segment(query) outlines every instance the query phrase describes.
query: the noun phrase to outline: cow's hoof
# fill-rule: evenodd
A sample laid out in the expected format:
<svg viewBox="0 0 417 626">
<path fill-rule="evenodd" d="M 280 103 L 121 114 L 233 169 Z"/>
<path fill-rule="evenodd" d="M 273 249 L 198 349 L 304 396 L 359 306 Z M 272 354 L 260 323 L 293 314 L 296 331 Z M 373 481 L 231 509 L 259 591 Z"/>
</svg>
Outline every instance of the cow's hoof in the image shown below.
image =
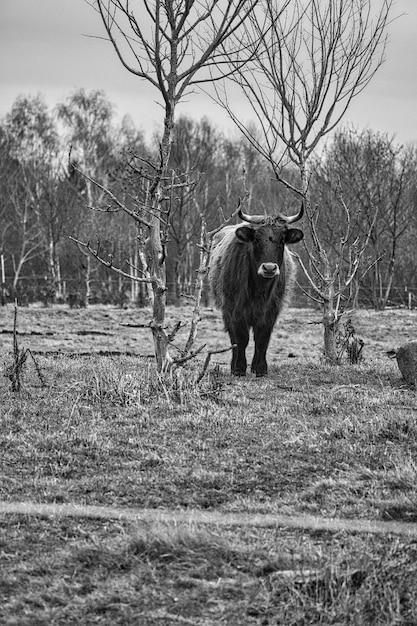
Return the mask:
<svg viewBox="0 0 417 626">
<path fill-rule="evenodd" d="M 267 371 L 257 371 L 259 372 L 254 372 L 256 373 L 256 377 L 263 377 L 267 376 Z"/>
<path fill-rule="evenodd" d="M 243 377 L 246 376 L 246 371 L 242 371 L 234 370 L 233 372 L 232 370 L 232 375 L 239 377 Z"/>
</svg>

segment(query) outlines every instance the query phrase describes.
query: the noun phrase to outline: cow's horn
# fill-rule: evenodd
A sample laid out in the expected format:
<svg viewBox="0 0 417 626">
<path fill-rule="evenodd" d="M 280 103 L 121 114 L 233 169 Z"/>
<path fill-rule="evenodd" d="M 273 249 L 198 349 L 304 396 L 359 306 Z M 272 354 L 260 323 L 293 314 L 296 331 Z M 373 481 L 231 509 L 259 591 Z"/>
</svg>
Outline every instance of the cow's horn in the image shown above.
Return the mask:
<svg viewBox="0 0 417 626">
<path fill-rule="evenodd" d="M 240 208 L 239 209 L 238 215 L 240 219 L 247 222 L 257 224 L 261 223 L 265 220 L 265 216 L 259 215 L 249 215 L 242 212 Z"/>
<path fill-rule="evenodd" d="M 282 214 L 279 213 L 278 216 L 288 224 L 294 223 L 295 222 L 301 219 L 304 213 L 304 200 L 302 200 L 301 206 L 299 212 L 296 214 L 292 216 L 286 216 Z"/>
</svg>

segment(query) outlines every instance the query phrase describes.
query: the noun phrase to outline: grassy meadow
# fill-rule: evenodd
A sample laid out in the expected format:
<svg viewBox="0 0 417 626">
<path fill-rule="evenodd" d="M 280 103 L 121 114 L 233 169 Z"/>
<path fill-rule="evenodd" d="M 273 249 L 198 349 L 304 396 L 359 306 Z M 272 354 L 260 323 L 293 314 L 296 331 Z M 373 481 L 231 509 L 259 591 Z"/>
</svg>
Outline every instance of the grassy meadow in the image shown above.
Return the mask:
<svg viewBox="0 0 417 626">
<path fill-rule="evenodd" d="M 72 503 L 118 507 L 269 513 L 417 523 L 417 399 L 415 391 L 404 386 L 396 362 L 386 353 L 417 336 L 417 311 L 359 311 L 351 318 L 356 334 L 364 340 L 363 361 L 355 366 L 346 360 L 332 368 L 322 360 L 322 328 L 317 310 L 288 309 L 276 327 L 269 351 L 269 377 L 232 378 L 229 374 L 230 353 L 215 354 L 203 380 L 196 384 L 207 351 L 227 346 L 219 313 L 205 308 L 196 345 L 207 344 L 202 356 L 178 371 L 172 379 L 159 377 L 155 371 L 150 330 L 130 326 L 149 322 L 149 311 L 108 307 L 81 309 L 31 307 L 18 310 L 19 347 L 31 350 L 47 384 L 43 387 L 31 357 L 26 360 L 20 393 L 12 392 L 9 378 L 2 376 L 0 384 L 0 500 L 9 502 Z M 80 624 L 200 625 L 407 624 L 417 624 L 417 541 L 400 535 L 337 532 L 181 523 L 148 523 L 3 514 L 0 518 L 0 624 Z M 14 310 L 10 305 L 0 311 L 0 353 L 5 373 L 12 360 Z M 168 309 L 168 323 L 190 319 L 191 308 Z M 180 348 L 188 331 L 186 326 L 175 339 Z"/>
</svg>

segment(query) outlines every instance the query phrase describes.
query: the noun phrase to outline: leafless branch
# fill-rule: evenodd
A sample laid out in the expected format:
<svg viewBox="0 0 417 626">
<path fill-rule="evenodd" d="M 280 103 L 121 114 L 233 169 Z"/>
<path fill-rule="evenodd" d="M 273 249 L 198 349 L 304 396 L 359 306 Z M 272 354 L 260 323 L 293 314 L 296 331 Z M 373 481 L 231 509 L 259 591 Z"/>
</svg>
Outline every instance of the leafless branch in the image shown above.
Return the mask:
<svg viewBox="0 0 417 626">
<path fill-rule="evenodd" d="M 173 360 L 174 364 L 178 366 L 183 365 L 197 356 L 202 352 L 206 345 L 207 344 L 202 344 L 198 349 L 192 352 L 181 357 L 174 357 Z"/>
<path fill-rule="evenodd" d="M 148 283 L 152 282 L 152 279 L 148 278 L 142 278 L 126 272 L 118 268 L 113 265 L 112 258 L 108 261 L 101 257 L 97 248 L 95 251 L 91 246 L 89 242 L 83 242 L 71 236 L 70 235 L 69 239 L 75 242 L 81 249 L 85 250 L 105 267 L 110 268 L 116 273 L 135 282 Z"/>
<path fill-rule="evenodd" d="M 210 363 L 211 358 L 213 355 L 227 352 L 233 349 L 233 348 L 237 346 L 234 344 L 233 345 L 227 348 L 213 351 L 209 351 L 204 362 L 202 370 L 197 378 L 196 383 L 197 384 L 199 384 L 203 378 L 207 370 Z"/>
<path fill-rule="evenodd" d="M 70 166 L 85 179 L 89 181 L 99 189 L 105 193 L 118 208 L 115 210 L 121 210 L 128 214 L 131 218 L 145 226 L 150 227 L 150 222 L 146 220 L 140 215 L 134 211 L 130 209 L 123 203 L 106 187 L 97 181 L 93 179 L 87 174 L 80 169 L 73 161 Z"/>
<path fill-rule="evenodd" d="M 338 0 L 328 3 L 317 0 L 294 0 L 278 5 L 272 0 L 262 0 L 259 10 L 253 11 L 245 24 L 242 42 L 247 53 L 247 63 L 241 69 L 231 53 L 229 58 L 231 66 L 235 69 L 232 79 L 245 95 L 262 129 L 262 142 L 257 139 L 234 112 L 226 91 L 217 88 L 216 97 L 251 143 L 271 162 L 279 163 L 285 152 L 296 164 L 310 156 L 323 136 L 335 128 L 344 115 L 352 99 L 361 93 L 368 84 L 384 60 L 387 40 L 386 28 L 389 22 L 392 0 L 384 0 L 376 10 L 371 0 Z"/>
</svg>

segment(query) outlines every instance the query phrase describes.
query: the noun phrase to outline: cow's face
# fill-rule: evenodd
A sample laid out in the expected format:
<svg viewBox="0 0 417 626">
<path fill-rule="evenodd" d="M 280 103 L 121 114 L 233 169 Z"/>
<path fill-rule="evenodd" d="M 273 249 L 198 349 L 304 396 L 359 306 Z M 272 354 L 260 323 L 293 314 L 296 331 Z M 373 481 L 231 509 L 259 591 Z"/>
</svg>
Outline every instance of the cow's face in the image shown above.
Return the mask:
<svg viewBox="0 0 417 626">
<path fill-rule="evenodd" d="M 283 262 L 285 245 L 295 243 L 301 241 L 304 235 L 302 231 L 298 229 L 290 229 L 280 221 L 269 224 L 241 226 L 235 230 L 236 237 L 244 244 L 252 246 L 254 263 L 256 264 L 257 275 L 264 279 L 272 279 L 278 276 Z"/>
</svg>

